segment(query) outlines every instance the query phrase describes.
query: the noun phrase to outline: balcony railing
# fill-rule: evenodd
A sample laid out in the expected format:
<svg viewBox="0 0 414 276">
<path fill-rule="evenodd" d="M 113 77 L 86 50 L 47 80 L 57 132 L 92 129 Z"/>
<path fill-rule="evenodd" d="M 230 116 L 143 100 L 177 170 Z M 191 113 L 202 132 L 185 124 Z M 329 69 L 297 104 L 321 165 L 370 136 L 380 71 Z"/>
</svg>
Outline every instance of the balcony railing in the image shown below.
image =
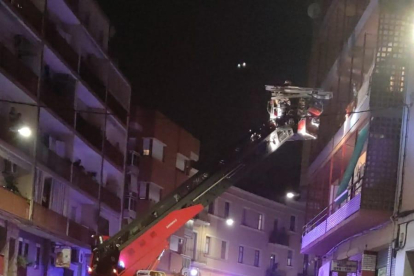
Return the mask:
<svg viewBox="0 0 414 276">
<path fill-rule="evenodd" d="M 22 61 L 3 45 L 0 42 L 0 68 L 1 68 L 29 91 L 33 96 L 37 96 L 37 90 L 38 78 Z"/>
<path fill-rule="evenodd" d="M 21 137 L 18 133 L 13 131 L 10 129 L 11 125 L 8 121 L 8 119 L 3 117 L 0 117 L 0 139 L 4 141 L 10 145 L 22 151 L 28 155 L 32 155 L 32 151 L 34 143 L 33 144 L 33 139 L 25 139 Z"/>
<path fill-rule="evenodd" d="M 78 113 L 77 115 L 76 126 L 76 130 L 90 143 L 99 150 L 101 151 L 102 150 L 102 146 L 103 136 L 101 131 L 100 128 L 95 126 L 87 121 Z"/>
<path fill-rule="evenodd" d="M 68 220 L 68 236 L 75 239 L 80 241 L 86 244 L 92 244 L 92 235 L 96 233 L 94 231 L 79 224 L 74 221 L 70 220 Z"/>
<path fill-rule="evenodd" d="M 96 199 L 100 198 L 99 197 L 99 184 L 90 173 L 88 173 L 76 166 L 73 166 L 73 174 L 72 183 L 88 194 Z M 121 201 L 119 197 L 107 189 L 101 186 L 101 201 L 116 211 L 121 212 Z"/>
<path fill-rule="evenodd" d="M 39 142 L 36 154 L 36 158 L 45 165 L 58 174 L 70 182 L 71 163 L 69 159 L 65 159 L 58 155 L 58 154 L 51 150 L 47 147 L 43 143 Z"/>
<path fill-rule="evenodd" d="M 123 168 L 124 162 L 124 156 L 120 149 L 114 146 L 107 140 L 105 140 L 105 156 L 108 156 L 115 164 L 121 168 Z"/>
<path fill-rule="evenodd" d="M 81 78 L 85 81 L 92 90 L 98 97 L 102 102 L 105 102 L 106 92 L 106 88 L 102 81 L 96 76 L 94 70 L 91 70 L 90 66 L 85 60 L 81 60 L 80 73 Z"/>
<path fill-rule="evenodd" d="M 43 82 L 40 95 L 40 99 L 58 115 L 62 119 L 69 125 L 73 127 L 74 126 L 75 114 L 73 110 L 73 99 L 68 99 L 68 97 L 62 96 L 63 92 L 59 93 L 53 87 L 53 83 L 49 82 Z"/>
<path fill-rule="evenodd" d="M 127 117 L 128 113 L 125 109 L 111 93 L 112 92 L 108 91 L 107 98 L 108 96 L 107 103 L 108 106 L 115 116 L 117 116 L 125 125 L 127 121 Z"/>
<path fill-rule="evenodd" d="M 71 68 L 73 71 L 77 72 L 79 56 L 76 52 L 70 45 L 59 33 L 56 28 L 56 26 L 53 22 L 46 18 L 45 23 L 45 36 L 47 41 L 52 45 L 53 49 L 57 51 Z"/>
<path fill-rule="evenodd" d="M 99 185 L 93 177 L 89 174 L 80 168 L 76 166 L 73 166 L 73 174 L 72 183 L 91 196 L 97 199 L 98 199 L 99 193 Z"/>
<path fill-rule="evenodd" d="M 122 211 L 121 210 L 121 201 L 119 197 L 110 191 L 103 187 L 102 186 L 101 193 L 101 201 L 107 205 L 114 210 L 118 212 Z"/>
<path fill-rule="evenodd" d="M 28 219 L 29 217 L 29 204 L 28 200 L 2 187 L 0 187 L 0 209 L 17 217 L 24 219 Z"/>
<path fill-rule="evenodd" d="M 12 5 L 15 9 L 26 21 L 30 23 L 30 24 L 37 32 L 41 33 L 42 25 L 42 14 L 40 10 L 29 0 L 5 0 L 8 2 Z"/>
</svg>

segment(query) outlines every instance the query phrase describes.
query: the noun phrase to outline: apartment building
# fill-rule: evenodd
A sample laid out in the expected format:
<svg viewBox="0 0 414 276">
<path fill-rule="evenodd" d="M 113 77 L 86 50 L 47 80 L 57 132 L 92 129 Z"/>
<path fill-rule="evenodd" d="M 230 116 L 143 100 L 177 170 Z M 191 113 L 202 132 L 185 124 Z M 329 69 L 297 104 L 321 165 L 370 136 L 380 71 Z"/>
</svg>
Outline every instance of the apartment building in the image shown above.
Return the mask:
<svg viewBox="0 0 414 276">
<path fill-rule="evenodd" d="M 318 141 L 306 143 L 304 147 L 303 164 L 308 164 L 303 173 L 302 184 L 307 186 L 306 224 L 304 228 L 301 249 L 302 253 L 318 255 L 318 275 L 413 275 L 410 258 L 412 249 L 409 216 L 413 207 L 411 198 L 412 192 L 410 172 L 403 170 L 411 165 L 410 140 L 408 123 L 411 116 L 411 96 L 413 73 L 411 66 L 413 58 L 412 51 L 413 35 L 412 12 L 414 7 L 410 1 L 367 1 L 326 0 L 314 2 L 313 7 L 319 9 L 320 17 L 315 19 L 315 32 L 309 81 L 312 86 L 320 86 L 334 93 L 334 98 L 328 105 L 324 113 L 328 115 L 321 119 L 320 135 Z"/>
<path fill-rule="evenodd" d="M 186 180 L 198 171 L 192 165 L 199 160 L 200 141 L 160 112 L 153 110 L 138 109 L 131 111 L 130 124 L 130 132 L 128 144 L 131 158 L 131 163 L 135 162 L 135 166 L 139 166 L 137 170 L 132 165 L 127 177 L 127 190 L 125 203 L 124 218 L 125 223 L 146 212 L 154 204 L 166 196 L 178 187 Z M 183 264 L 188 268 L 190 262 L 182 260 L 187 260 L 186 256 L 182 255 L 177 248 L 182 247 L 184 238 L 184 227 L 170 239 L 171 248 L 164 253 L 158 268 L 169 273 L 176 272 L 180 272 Z M 178 260 L 179 267 L 176 266 Z"/>
<path fill-rule="evenodd" d="M 122 202 L 124 186 L 128 117 L 131 91 L 130 85 L 109 56 L 108 42 L 114 30 L 95 2 L 91 0 L 0 0 L 0 169 L 2 173 L 0 180 L 0 275 L 85 275 L 90 249 L 91 234 L 111 235 L 120 229 L 122 217 Z"/>
<path fill-rule="evenodd" d="M 269 276 L 273 275 L 290 276 L 303 275 L 304 267 L 304 256 L 300 253 L 301 231 L 304 221 L 304 204 L 293 200 L 284 204 L 269 200 L 235 187 L 231 188 L 217 199 L 206 210 L 193 220 L 187 223 L 184 238 L 180 243 L 180 238 L 172 238 L 176 243 L 170 244 L 174 251 L 183 254 L 191 263 L 190 267 L 186 272 L 193 276 L 247 275 Z M 306 258 L 306 263 L 313 261 Z M 309 269 L 307 264 L 305 270 Z"/>
</svg>

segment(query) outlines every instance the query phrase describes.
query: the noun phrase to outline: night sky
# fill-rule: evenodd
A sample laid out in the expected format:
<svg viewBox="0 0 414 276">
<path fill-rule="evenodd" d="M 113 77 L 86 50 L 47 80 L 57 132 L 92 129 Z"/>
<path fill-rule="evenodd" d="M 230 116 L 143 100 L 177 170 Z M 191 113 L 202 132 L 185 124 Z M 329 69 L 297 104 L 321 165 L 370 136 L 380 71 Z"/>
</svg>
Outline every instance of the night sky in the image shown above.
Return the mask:
<svg viewBox="0 0 414 276">
<path fill-rule="evenodd" d="M 111 49 L 119 61 L 119 65 L 133 85 L 133 103 L 146 107 L 157 108 L 199 138 L 202 142 L 201 159 L 211 157 L 228 148 L 252 126 L 265 121 L 268 117 L 266 110 L 267 95 L 264 89 L 264 84 L 278 84 L 288 79 L 299 85 L 306 85 L 307 71 L 307 62 L 310 50 L 311 32 L 311 22 L 307 14 L 308 1 L 303 0 L 120 0 L 100 0 L 99 2 L 113 24 L 117 32 L 110 45 Z M 284 146 L 283 150 L 270 160 L 267 169 L 252 176 L 249 181 L 256 182 L 252 191 L 273 198 L 283 189 L 298 182 L 300 171 L 300 145 L 296 142 Z M 246 69 L 238 69 L 236 64 L 246 62 Z M 278 185 L 274 184 L 274 179 L 278 179 Z"/>
</svg>

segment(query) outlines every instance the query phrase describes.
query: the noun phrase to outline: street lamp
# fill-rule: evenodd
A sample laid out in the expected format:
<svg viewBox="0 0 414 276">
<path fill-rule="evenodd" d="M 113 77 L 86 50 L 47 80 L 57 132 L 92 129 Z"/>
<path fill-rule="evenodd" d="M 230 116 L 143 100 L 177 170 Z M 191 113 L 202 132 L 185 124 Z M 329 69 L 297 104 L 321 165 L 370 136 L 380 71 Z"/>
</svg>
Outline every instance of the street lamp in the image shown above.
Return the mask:
<svg viewBox="0 0 414 276">
<path fill-rule="evenodd" d="M 31 136 L 32 132 L 30 128 L 26 126 L 21 126 L 23 127 L 20 127 L 17 131 L 22 137 L 27 138 Z"/>
<path fill-rule="evenodd" d="M 234 224 L 234 220 L 230 218 L 229 217 L 226 221 L 226 223 L 228 226 L 232 226 Z"/>
<path fill-rule="evenodd" d="M 295 197 L 295 194 L 292 192 L 287 192 L 286 197 L 289 199 L 291 199 Z"/>
<path fill-rule="evenodd" d="M 193 276 L 197 276 L 198 272 L 198 270 L 194 268 L 193 267 L 190 271 L 190 275 Z"/>
</svg>

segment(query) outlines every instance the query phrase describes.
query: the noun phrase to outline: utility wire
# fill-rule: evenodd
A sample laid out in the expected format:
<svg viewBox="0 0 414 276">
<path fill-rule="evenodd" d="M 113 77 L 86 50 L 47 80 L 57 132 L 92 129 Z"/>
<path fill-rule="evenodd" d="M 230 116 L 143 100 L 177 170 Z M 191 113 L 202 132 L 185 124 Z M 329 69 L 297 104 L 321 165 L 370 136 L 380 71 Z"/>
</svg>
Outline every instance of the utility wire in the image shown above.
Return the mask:
<svg viewBox="0 0 414 276">
<path fill-rule="evenodd" d="M 322 117 L 346 115 L 358 114 L 371 112 L 375 112 L 393 109 L 403 108 L 404 107 L 408 105 L 402 104 L 402 105 L 392 106 L 375 109 L 362 110 L 358 111 L 345 112 L 341 113 L 340 112 L 334 113 L 328 114 L 330 113 L 323 113 L 319 116 L 315 116 L 311 115 L 302 116 L 302 118 L 309 118 Z M 47 109 L 51 109 L 51 107 L 34 103 L 28 103 L 9 100 L 4 99 L 0 99 L 0 102 L 22 105 L 30 106 L 34 107 L 38 107 Z M 116 116 L 116 114 L 112 113 L 89 110 L 82 110 L 71 108 L 60 108 L 60 110 L 65 110 L 72 111 L 80 113 L 86 113 L 102 115 L 112 115 Z M 156 118 L 159 119 L 163 119 L 168 120 L 168 118 Z"/>
</svg>

